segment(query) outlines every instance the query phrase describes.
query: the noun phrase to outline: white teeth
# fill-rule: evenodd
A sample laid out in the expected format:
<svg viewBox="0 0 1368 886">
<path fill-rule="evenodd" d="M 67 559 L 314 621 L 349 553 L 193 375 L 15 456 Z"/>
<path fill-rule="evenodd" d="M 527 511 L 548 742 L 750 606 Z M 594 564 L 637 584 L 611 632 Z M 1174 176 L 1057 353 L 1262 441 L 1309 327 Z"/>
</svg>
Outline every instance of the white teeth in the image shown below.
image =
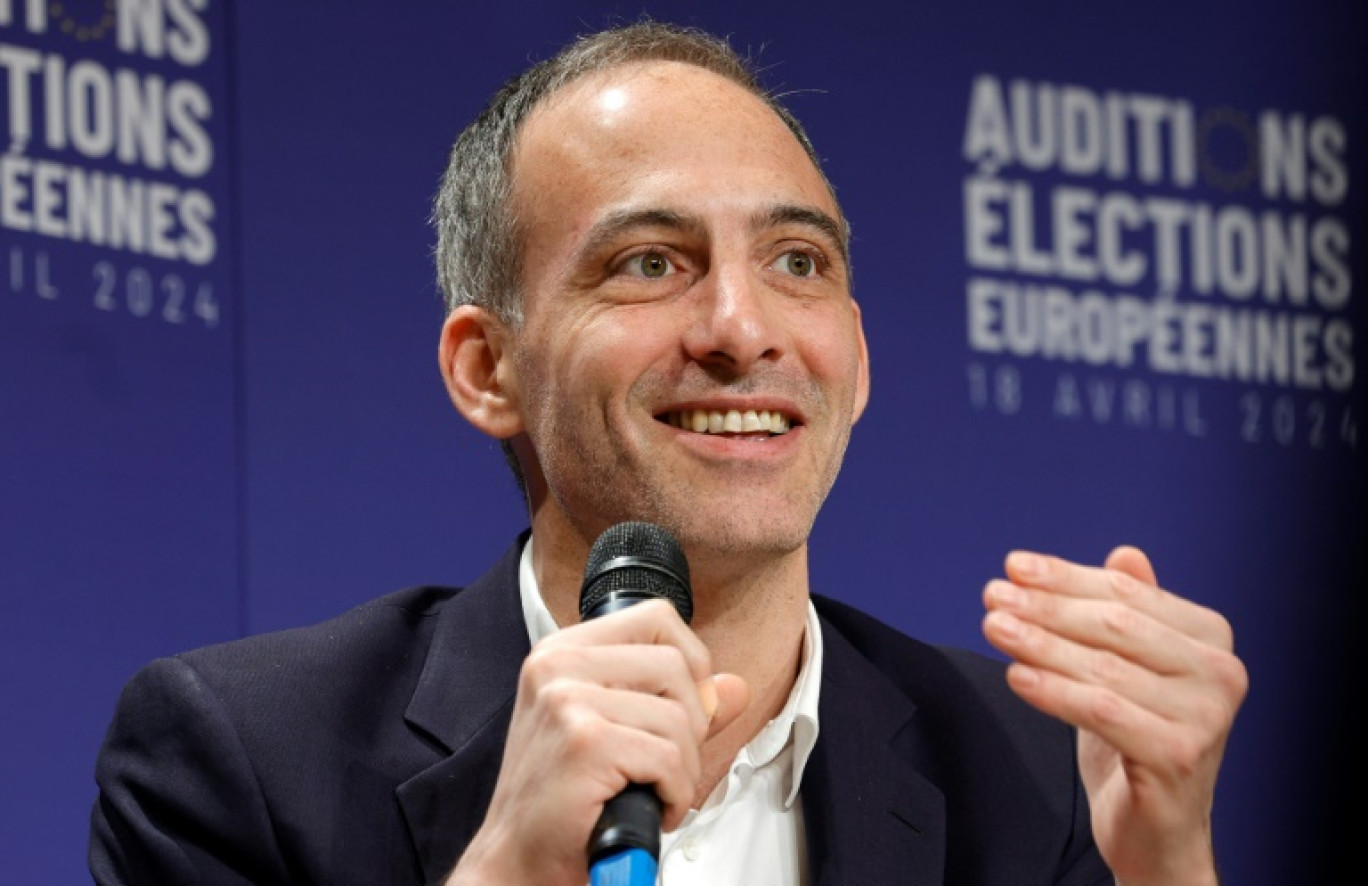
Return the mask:
<svg viewBox="0 0 1368 886">
<path fill-rule="evenodd" d="M 722 433 L 759 433 L 784 434 L 791 428 L 789 418 L 781 412 L 765 410 L 749 410 L 743 411 L 733 409 L 726 412 L 705 410 L 686 410 L 668 413 L 665 417 L 666 422 L 675 427 L 699 433 L 717 434 Z"/>
</svg>

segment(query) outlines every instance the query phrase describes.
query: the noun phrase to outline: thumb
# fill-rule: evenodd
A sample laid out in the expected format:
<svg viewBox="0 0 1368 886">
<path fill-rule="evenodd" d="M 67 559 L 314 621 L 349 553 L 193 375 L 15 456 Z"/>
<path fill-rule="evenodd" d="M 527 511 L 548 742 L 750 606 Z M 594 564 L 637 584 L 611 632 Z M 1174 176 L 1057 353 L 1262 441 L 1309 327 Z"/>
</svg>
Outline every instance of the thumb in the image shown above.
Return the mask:
<svg viewBox="0 0 1368 886">
<path fill-rule="evenodd" d="M 1121 546 L 1114 549 L 1107 558 L 1105 562 L 1106 568 L 1122 572 L 1144 583 L 1157 586 L 1158 580 L 1155 572 L 1147 556 L 1140 549 L 1130 546 Z"/>
<path fill-rule="evenodd" d="M 717 704 L 708 728 L 708 737 L 715 735 L 724 729 L 744 711 L 750 700 L 750 690 L 745 680 L 739 676 L 727 673 L 719 673 L 710 678 L 716 694 Z"/>
</svg>

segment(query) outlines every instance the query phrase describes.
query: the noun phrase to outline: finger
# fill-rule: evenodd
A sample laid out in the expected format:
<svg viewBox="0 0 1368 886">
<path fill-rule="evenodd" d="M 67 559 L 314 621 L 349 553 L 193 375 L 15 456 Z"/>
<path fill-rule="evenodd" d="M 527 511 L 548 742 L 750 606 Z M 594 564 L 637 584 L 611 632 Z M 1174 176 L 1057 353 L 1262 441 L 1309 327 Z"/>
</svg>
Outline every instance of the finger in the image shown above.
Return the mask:
<svg viewBox="0 0 1368 886">
<path fill-rule="evenodd" d="M 687 711 L 676 701 L 625 690 L 578 684 L 565 691 L 576 698 L 571 702 L 578 708 L 571 716 L 596 716 L 615 731 L 625 729 L 660 738 L 678 749 L 666 759 L 658 760 L 662 771 L 646 782 L 653 782 L 664 773 L 682 772 L 685 784 L 694 785 L 702 773 L 700 747 Z M 632 781 L 641 781 L 639 771 L 632 771 Z M 610 743 L 611 736 L 604 739 Z"/>
<path fill-rule="evenodd" d="M 710 677 L 712 672 L 710 655 L 706 647 L 684 622 L 673 605 L 664 600 L 648 600 L 607 615 L 577 624 L 556 632 L 541 642 L 555 645 L 571 645 L 575 646 L 633 644 L 672 646 L 682 653 L 695 683 Z"/>
<path fill-rule="evenodd" d="M 1160 640 L 1142 643 L 1137 663 L 1108 649 L 1074 642 L 1037 624 L 1022 620 L 1005 608 L 994 608 L 984 617 L 983 630 L 990 643 L 1019 663 L 1013 674 L 1057 677 L 1077 686 L 1091 686 L 1113 701 L 1095 701 L 1099 704 L 1126 702 L 1171 721 L 1208 724 L 1217 730 L 1227 728 L 1248 689 L 1247 670 L 1233 652 L 1206 645 L 1174 632 L 1167 642 Z M 1170 674 L 1161 674 L 1147 664 L 1161 657 L 1170 649 L 1177 649 L 1183 663 Z M 1170 630 L 1155 622 L 1156 637 Z"/>
<path fill-rule="evenodd" d="M 599 757 L 589 760 L 597 776 L 599 801 L 605 803 L 631 783 L 651 785 L 662 802 L 662 828 L 672 829 L 685 817 L 693 802 L 700 771 L 689 767 L 685 748 L 674 742 L 651 733 L 613 723 L 605 723 L 602 728 L 594 731 L 595 752 Z"/>
<path fill-rule="evenodd" d="M 1232 724 L 1243 697 L 1243 687 L 1202 694 L 1203 701 L 1188 716 L 1174 721 L 1097 685 L 1077 682 L 1061 675 L 1015 663 L 1008 667 L 1008 682 L 1020 697 L 1039 709 L 1096 736 L 1130 762 L 1156 773 L 1166 772 L 1180 781 L 1199 776 L 1202 771 L 1214 773 Z"/>
<path fill-rule="evenodd" d="M 679 704 L 687 714 L 691 731 L 696 741 L 701 741 L 707 733 L 710 717 L 705 711 L 698 684 L 693 680 L 681 651 L 677 647 L 652 645 L 570 646 L 540 642 L 525 660 L 520 677 L 520 697 L 538 699 L 550 690 L 560 691 L 563 684 L 584 684 L 626 691 L 643 698 L 660 697 Z"/>
<path fill-rule="evenodd" d="M 581 752 L 580 743 L 589 747 L 605 740 L 593 730 L 612 727 L 639 731 L 679 745 L 689 772 L 697 773 L 699 741 L 695 738 L 688 712 L 680 702 L 625 689 L 610 689 L 571 680 L 561 680 L 543 688 L 538 699 L 540 705 L 537 729 L 564 736 L 570 752 Z"/>
<path fill-rule="evenodd" d="M 1012 689 L 1026 701 L 1042 711 L 1083 730 L 1094 733 L 1124 757 L 1136 761 L 1144 761 L 1175 750 L 1168 741 L 1157 740 L 1158 736 L 1172 736 L 1176 732 L 1173 721 L 1126 699 L 1106 688 L 1076 681 L 1061 675 L 1018 663 L 1008 666 L 1007 679 Z"/>
<path fill-rule="evenodd" d="M 1137 578 L 1128 572 L 1107 568 L 1087 567 L 1058 558 L 1022 551 L 1014 551 L 1006 558 L 1007 575 L 1015 584 L 1068 596 L 1091 599 L 1110 599 L 1120 601 L 1173 628 L 1202 642 L 1227 650 L 1233 648 L 1233 636 L 1228 622 L 1216 612 Z M 1134 566 L 1134 555 L 1124 553 L 1122 562 Z"/>
<path fill-rule="evenodd" d="M 1068 640 L 1037 625 L 1022 620 L 1006 610 L 994 610 L 984 619 L 984 634 L 992 644 L 1021 665 L 1038 674 L 1049 674 L 1081 684 L 1098 687 L 1118 697 L 1169 719 L 1178 719 L 1186 714 L 1192 694 L 1174 691 L 1172 680 L 1109 650 L 1095 648 Z M 1025 673 L 1018 667 L 1017 674 Z"/>
<path fill-rule="evenodd" d="M 603 804 L 632 782 L 653 786 L 672 815 L 682 817 L 692 803 L 701 771 L 701 742 L 683 705 L 667 698 L 561 678 L 539 688 L 535 697 L 520 696 L 511 729 L 509 748 L 517 746 L 520 752 L 505 755 L 504 769 L 515 766 L 544 770 L 522 789 L 544 792 L 546 774 L 583 785 L 571 794 L 588 805 L 584 813 L 592 819 Z"/>
<path fill-rule="evenodd" d="M 1129 546 L 1121 546 L 1114 549 L 1109 555 L 1105 562 L 1105 567 L 1128 574 L 1140 582 L 1151 585 L 1158 586 L 1157 576 L 1149 559 L 1145 553 L 1137 548 Z"/>
<path fill-rule="evenodd" d="M 994 580 L 985 587 L 984 602 L 991 613 L 1006 613 L 1081 647 L 1074 654 L 1087 666 L 1084 670 L 1109 669 L 1108 657 L 1118 657 L 1160 674 L 1173 675 L 1191 672 L 1197 664 L 1194 640 L 1136 609 L 1112 600 L 1081 599 L 1018 586 L 1004 580 Z M 1082 673 L 1063 668 L 1067 672 L 1082 677 Z"/>
</svg>

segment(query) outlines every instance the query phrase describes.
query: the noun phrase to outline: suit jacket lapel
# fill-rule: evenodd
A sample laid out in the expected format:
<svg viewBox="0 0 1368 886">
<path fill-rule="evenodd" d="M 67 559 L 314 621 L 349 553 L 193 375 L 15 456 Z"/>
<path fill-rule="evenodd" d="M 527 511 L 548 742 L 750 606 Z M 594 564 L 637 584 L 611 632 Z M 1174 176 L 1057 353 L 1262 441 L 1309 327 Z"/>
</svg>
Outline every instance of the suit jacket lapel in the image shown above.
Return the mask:
<svg viewBox="0 0 1368 886">
<path fill-rule="evenodd" d="M 873 886 L 883 883 L 937 884 L 942 882 L 945 856 L 945 815 L 943 794 L 916 770 L 917 738 L 911 727 L 916 706 L 823 619 L 824 662 L 819 713 L 820 734 L 803 776 L 802 798 L 809 851 L 810 882 L 815 886 Z M 530 649 L 518 594 L 518 565 L 525 534 L 488 573 L 455 596 L 443 610 L 405 719 L 438 756 L 437 762 L 400 784 L 396 793 L 427 883 L 439 881 L 449 873 L 485 816 L 499 771 L 521 665 Z"/>
<path fill-rule="evenodd" d="M 489 572 L 454 597 L 444 608 L 406 716 L 407 723 L 439 750 L 442 759 L 403 783 L 395 790 L 427 883 L 439 881 L 449 873 L 483 820 L 497 779 L 521 665 L 530 649 L 518 591 L 518 566 L 525 533 Z"/>
<path fill-rule="evenodd" d="M 912 727 L 916 706 L 824 619 L 823 624 L 823 673 L 819 709 L 819 738 L 803 774 L 802 798 L 809 852 L 810 882 L 815 886 L 877 886 L 884 883 L 939 884 L 943 880 L 946 839 L 945 807 L 943 793 L 915 769 L 918 747 Z"/>
</svg>

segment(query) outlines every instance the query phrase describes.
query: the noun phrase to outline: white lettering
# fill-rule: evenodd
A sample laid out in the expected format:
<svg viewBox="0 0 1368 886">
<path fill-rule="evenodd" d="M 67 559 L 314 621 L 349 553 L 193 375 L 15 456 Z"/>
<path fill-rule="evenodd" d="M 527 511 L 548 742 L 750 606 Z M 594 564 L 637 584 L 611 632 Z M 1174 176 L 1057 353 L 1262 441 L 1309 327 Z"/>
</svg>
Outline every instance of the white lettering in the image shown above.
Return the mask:
<svg viewBox="0 0 1368 886">
<path fill-rule="evenodd" d="M 981 75 L 975 78 L 972 88 L 970 106 L 963 146 L 965 159 L 985 164 L 992 170 L 1013 162 L 1005 105 L 1000 84 L 997 79 L 989 75 Z"/>
<path fill-rule="evenodd" d="M 995 239 L 1003 230 L 1002 214 L 994 211 L 992 203 L 1005 201 L 1007 194 L 1006 183 L 996 179 L 982 176 L 972 176 L 965 180 L 965 233 L 966 259 L 971 266 L 980 268 L 1003 269 L 1008 267 L 1008 253 Z"/>
<path fill-rule="evenodd" d="M 200 14 L 205 10 L 208 0 L 166 0 L 168 17 L 172 26 L 167 36 L 166 42 L 168 53 L 174 60 L 185 66 L 194 66 L 202 63 L 208 55 L 210 43 L 208 30 Z"/>
<path fill-rule="evenodd" d="M 31 137 L 32 108 L 30 101 L 30 76 L 39 69 L 41 57 L 37 51 L 0 43 L 0 69 L 8 73 L 9 135 L 12 150 L 22 151 L 24 145 Z"/>
<path fill-rule="evenodd" d="M 1260 132 L 1259 155 L 1262 162 L 1261 181 L 1264 195 L 1271 199 L 1283 197 L 1299 201 L 1304 199 L 1306 191 L 1306 156 L 1304 122 L 1300 115 L 1294 115 L 1284 121 L 1280 114 L 1269 111 L 1260 116 Z"/>
<path fill-rule="evenodd" d="M 1341 221 L 1332 217 L 1324 217 L 1316 221 L 1311 230 L 1311 250 L 1317 270 L 1312 279 L 1311 289 L 1318 303 L 1327 310 L 1338 310 L 1344 308 L 1352 292 L 1352 280 L 1348 260 L 1350 241 L 1349 231 Z"/>
<path fill-rule="evenodd" d="M 42 33 L 46 32 L 47 16 L 47 0 L 28 0 L 24 3 L 25 15 L 25 29 L 32 33 Z M 14 23 L 14 0 L 0 0 L 0 26 L 8 26 Z"/>
<path fill-rule="evenodd" d="M 1309 186 L 1312 197 L 1324 206 L 1334 206 L 1342 202 L 1348 190 L 1349 177 L 1344 155 L 1347 143 L 1347 136 L 1341 123 L 1334 118 L 1320 117 L 1312 123 L 1308 136 L 1308 150 L 1312 164 Z"/>
<path fill-rule="evenodd" d="M 1083 223 L 1079 217 L 1090 215 L 1096 207 L 1097 198 L 1092 192 L 1077 188 L 1061 187 L 1056 190 L 1053 206 L 1055 259 L 1060 275 L 1071 279 L 1090 280 L 1096 279 L 1098 270 L 1091 253 L 1084 250 L 1089 244 L 1093 227 Z"/>
<path fill-rule="evenodd" d="M 0 228 L 87 243 L 196 264 L 207 264 L 215 257 L 216 241 L 212 226 L 215 213 L 212 201 L 203 191 L 181 189 L 167 183 L 143 181 L 22 156 L 0 155 Z"/>
<path fill-rule="evenodd" d="M 179 173 L 188 177 L 197 177 L 206 173 L 214 162 L 213 144 L 204 125 L 211 115 L 211 101 L 202 86 L 192 81 L 179 81 L 171 86 L 167 98 L 167 118 L 172 136 L 168 151 L 172 167 Z"/>
<path fill-rule="evenodd" d="M 100 158 L 108 155 L 114 146 L 115 134 L 113 107 L 113 86 L 109 73 L 93 61 L 79 61 L 71 67 L 68 79 L 68 99 L 70 135 L 73 148 L 89 158 Z"/>
</svg>

